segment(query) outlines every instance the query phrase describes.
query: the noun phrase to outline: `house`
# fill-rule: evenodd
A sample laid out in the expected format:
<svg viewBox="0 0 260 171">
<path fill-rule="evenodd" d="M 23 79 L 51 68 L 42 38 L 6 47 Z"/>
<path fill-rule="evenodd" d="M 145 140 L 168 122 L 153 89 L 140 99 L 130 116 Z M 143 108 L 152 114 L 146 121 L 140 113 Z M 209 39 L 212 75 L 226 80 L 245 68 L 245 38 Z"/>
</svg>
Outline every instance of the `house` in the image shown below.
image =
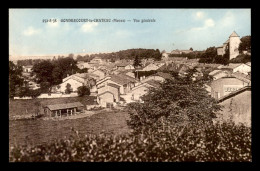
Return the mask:
<svg viewBox="0 0 260 171">
<path fill-rule="evenodd" d="M 249 72 L 251 72 L 251 66 L 248 65 L 243 63 L 230 63 L 230 64 L 226 66 L 223 66 L 219 69 L 224 70 L 229 70 L 233 72 L 233 73 L 236 72 L 240 72 L 244 74 L 248 75 Z"/>
<path fill-rule="evenodd" d="M 79 69 L 84 69 L 85 68 L 89 69 L 93 67 L 87 62 L 78 62 L 78 64 L 77 65 Z"/>
<path fill-rule="evenodd" d="M 220 70 L 214 70 L 208 74 L 211 76 L 212 76 L 213 80 L 214 80 L 224 77 L 228 76 L 230 73 L 231 72 Z"/>
<path fill-rule="evenodd" d="M 173 63 L 167 63 L 160 67 L 158 70 L 159 71 L 165 72 L 166 71 L 168 72 L 169 71 L 178 73 L 180 76 L 185 76 L 190 68 L 193 68 L 191 67 L 190 67 L 185 64 L 180 63 L 176 63 L 172 62 Z"/>
<path fill-rule="evenodd" d="M 95 64 L 101 64 L 105 61 L 100 57 L 95 57 L 88 63 Z"/>
<path fill-rule="evenodd" d="M 105 83 L 107 84 L 102 84 L 102 85 L 98 87 L 97 103 L 101 106 L 104 107 L 115 106 L 118 101 L 119 103 L 120 99 L 120 90 L 119 92 L 120 87 L 119 85 L 107 82 Z"/>
<path fill-rule="evenodd" d="M 96 89 L 94 85 L 96 80 L 100 79 L 99 78 L 99 76 L 91 73 L 80 73 L 82 74 L 77 73 L 69 76 L 63 79 L 62 83 L 58 86 L 57 92 L 65 93 L 66 90 L 69 85 L 72 92 L 77 92 L 77 88 L 81 86 L 88 86 L 92 87 L 90 91 L 92 92 L 97 90 L 94 89 Z"/>
<path fill-rule="evenodd" d="M 223 77 L 215 80 L 211 82 L 210 86 L 211 88 L 211 96 L 216 99 L 220 99 L 221 97 L 225 96 L 234 91 L 238 91 L 237 90 L 246 86 L 251 86 L 251 80 L 250 80 L 246 78 L 242 78 L 234 74 L 232 74 L 229 76 Z"/>
<path fill-rule="evenodd" d="M 121 93 L 119 94 L 125 94 L 131 91 L 132 88 L 136 86 L 136 85 L 139 81 L 134 78 L 131 77 L 124 74 L 117 74 L 119 75 L 112 74 L 114 75 L 109 75 L 98 81 L 96 84 L 99 93 L 99 88 L 107 84 L 108 83 L 112 83 L 120 86 L 119 92 Z"/>
<path fill-rule="evenodd" d="M 167 52 L 163 53 L 162 54 L 162 60 L 168 60 L 170 53 L 165 53 Z"/>
<path fill-rule="evenodd" d="M 158 72 L 154 74 L 147 77 L 143 79 L 142 78 L 142 82 L 148 82 L 146 81 L 152 80 L 156 81 L 163 82 L 167 79 L 171 79 L 172 78 L 171 74 L 162 72 Z"/>
<path fill-rule="evenodd" d="M 79 102 L 75 102 L 71 103 L 67 103 L 59 104 L 47 105 L 44 107 L 44 111 L 45 115 L 50 116 L 48 117 L 53 117 L 53 116 L 57 117 L 58 116 L 62 117 L 62 115 L 66 115 L 66 116 L 79 113 L 80 112 L 84 112 L 84 105 Z"/>
<path fill-rule="evenodd" d="M 23 66 L 23 72 L 30 73 L 32 72 L 33 65 L 26 65 L 28 66 Z"/>
<path fill-rule="evenodd" d="M 193 52 L 193 50 L 181 50 L 177 49 L 172 51 L 171 50 L 171 54 L 187 54 Z"/>
<path fill-rule="evenodd" d="M 160 86 L 160 82 L 158 81 L 153 80 L 149 80 L 145 82 L 144 82 L 137 86 L 133 88 L 131 92 L 132 94 L 132 95 L 131 99 L 135 101 L 142 101 L 141 98 L 143 95 L 147 94 L 149 90 L 151 87 L 156 88 L 158 88 Z"/>
<path fill-rule="evenodd" d="M 106 71 L 101 69 L 97 69 L 93 71 L 90 73 L 96 75 L 99 77 L 97 80 L 104 78 L 106 74 Z"/>
<path fill-rule="evenodd" d="M 125 70 L 129 70 L 134 69 L 136 68 L 131 64 L 129 64 L 125 66 Z"/>
<path fill-rule="evenodd" d="M 136 68 L 132 65 L 132 61 L 119 61 L 121 62 L 117 62 L 116 65 L 116 69 L 119 70 L 125 70 L 134 69 Z"/>
<path fill-rule="evenodd" d="M 142 71 L 147 71 L 156 70 L 160 68 L 160 67 L 164 65 L 164 63 L 157 63 L 153 62 L 155 63 L 151 63 L 143 68 Z"/>
<path fill-rule="evenodd" d="M 222 109 L 217 115 L 218 119 L 223 120 L 229 120 L 229 119 L 233 120 L 235 124 L 243 123 L 244 125 L 251 126 L 251 86 L 246 86 L 242 88 L 241 88 L 226 95 L 218 99 L 219 104 L 224 107 Z"/>
<path fill-rule="evenodd" d="M 229 37 L 229 38 L 225 43 L 224 42 L 222 46 L 217 47 L 217 55 L 221 55 L 223 56 L 226 52 L 227 49 L 229 52 L 229 60 L 230 60 L 237 57 L 239 54 L 239 50 L 238 50 L 240 42 L 241 42 L 240 38 L 236 32 L 234 31 Z"/>
</svg>

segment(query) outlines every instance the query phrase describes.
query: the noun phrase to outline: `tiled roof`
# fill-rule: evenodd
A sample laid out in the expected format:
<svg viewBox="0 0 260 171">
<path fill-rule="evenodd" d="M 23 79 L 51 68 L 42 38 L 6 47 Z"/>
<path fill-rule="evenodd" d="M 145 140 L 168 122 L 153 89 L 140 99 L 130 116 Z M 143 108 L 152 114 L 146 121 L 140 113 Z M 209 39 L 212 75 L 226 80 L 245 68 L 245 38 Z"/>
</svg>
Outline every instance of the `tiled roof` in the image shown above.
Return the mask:
<svg viewBox="0 0 260 171">
<path fill-rule="evenodd" d="M 47 105 L 45 106 L 51 110 L 56 110 L 65 109 L 79 107 L 84 107 L 84 105 L 79 102 L 75 102 L 71 103 L 59 104 Z"/>
<path fill-rule="evenodd" d="M 126 83 L 133 82 L 137 82 L 137 80 L 127 75 L 119 74 L 117 75 L 109 75 L 111 76 L 110 80 L 121 85 L 128 84 Z"/>
<path fill-rule="evenodd" d="M 111 86 L 116 88 L 120 88 L 120 86 L 112 83 L 109 83 L 106 85 Z"/>
<path fill-rule="evenodd" d="M 234 72 L 236 73 L 232 73 L 231 76 L 237 77 L 236 78 L 246 82 L 248 83 L 251 82 L 251 77 L 249 77 L 249 76 L 239 72 Z"/>
<path fill-rule="evenodd" d="M 214 70 L 208 74 L 213 76 L 219 73 L 220 72 L 222 72 L 222 70 Z"/>
<path fill-rule="evenodd" d="M 243 64 L 244 63 L 230 63 L 230 64 L 226 66 L 222 66 L 221 69 L 233 69 Z"/>
<path fill-rule="evenodd" d="M 171 74 L 168 73 L 158 72 L 155 74 L 153 74 L 161 77 L 162 77 L 166 79 L 168 79 L 172 78 Z"/>
<path fill-rule="evenodd" d="M 153 80 L 149 80 L 143 83 L 146 83 L 154 87 L 159 87 L 160 86 L 160 82 Z"/>
</svg>

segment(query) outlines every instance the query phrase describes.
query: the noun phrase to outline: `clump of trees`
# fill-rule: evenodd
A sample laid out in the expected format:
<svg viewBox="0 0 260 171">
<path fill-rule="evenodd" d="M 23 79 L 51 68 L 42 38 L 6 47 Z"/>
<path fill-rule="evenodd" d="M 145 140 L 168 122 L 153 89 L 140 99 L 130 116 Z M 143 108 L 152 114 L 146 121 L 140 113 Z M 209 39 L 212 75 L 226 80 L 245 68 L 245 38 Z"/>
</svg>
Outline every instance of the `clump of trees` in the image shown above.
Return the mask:
<svg viewBox="0 0 260 171">
<path fill-rule="evenodd" d="M 147 95 L 143 96 L 144 103 L 131 103 L 129 106 L 130 119 L 129 124 L 132 128 L 138 132 L 147 130 L 155 128 L 153 127 L 163 126 L 167 127 L 167 126 L 179 124 L 195 122 L 196 123 L 203 124 L 207 122 L 212 122 L 212 120 L 215 116 L 215 113 L 220 110 L 220 106 L 218 105 L 216 100 L 208 96 L 207 91 L 203 87 L 203 83 L 207 81 L 203 79 L 194 81 L 192 79 L 194 71 L 190 70 L 186 77 L 180 77 L 175 74 L 175 79 L 166 79 L 165 83 L 162 84 L 160 88 L 155 89 L 151 89 Z"/>
<path fill-rule="evenodd" d="M 90 95 L 90 89 L 86 86 L 80 86 L 79 88 L 78 86 L 78 90 L 77 93 L 78 91 L 78 96 L 81 97 L 86 95 Z"/>
<path fill-rule="evenodd" d="M 227 48 L 224 55 L 223 56 L 221 55 L 217 55 L 217 48 L 215 47 L 211 47 L 207 48 L 205 52 L 200 55 L 200 59 L 199 62 L 202 63 L 216 63 L 226 65 L 229 63 L 229 49 Z"/>
<path fill-rule="evenodd" d="M 136 69 L 138 67 L 142 67 L 142 64 L 140 58 L 137 56 L 136 55 L 133 63 L 133 65 Z"/>
<path fill-rule="evenodd" d="M 56 60 L 51 61 L 45 60 L 41 62 L 34 65 L 33 66 L 32 70 L 36 77 L 36 82 L 41 85 L 42 90 L 44 90 L 44 92 L 49 91 L 50 91 L 50 87 L 61 83 L 63 78 L 67 77 L 69 75 L 75 74 L 75 73 L 80 71 L 80 69 L 76 66 L 77 62 L 71 57 L 67 57 L 65 58 L 59 58 Z"/>
<path fill-rule="evenodd" d="M 251 36 L 245 36 L 240 39 L 241 41 L 239 45 L 239 49 L 238 47 L 240 53 L 242 53 L 244 51 L 251 51 Z"/>
<path fill-rule="evenodd" d="M 11 98 L 15 96 L 18 89 L 22 87 L 24 84 L 24 79 L 22 77 L 22 71 L 23 71 L 21 66 L 16 65 L 11 61 L 9 61 L 9 95 Z"/>
</svg>

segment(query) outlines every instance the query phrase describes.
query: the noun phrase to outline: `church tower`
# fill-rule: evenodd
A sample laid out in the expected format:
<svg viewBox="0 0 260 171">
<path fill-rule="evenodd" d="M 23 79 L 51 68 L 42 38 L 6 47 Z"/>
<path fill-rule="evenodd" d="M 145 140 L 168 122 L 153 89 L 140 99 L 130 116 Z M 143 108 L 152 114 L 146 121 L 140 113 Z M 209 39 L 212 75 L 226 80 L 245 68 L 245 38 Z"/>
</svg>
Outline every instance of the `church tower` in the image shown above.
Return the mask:
<svg viewBox="0 0 260 171">
<path fill-rule="evenodd" d="M 239 50 L 238 50 L 240 42 L 241 42 L 240 39 L 240 38 L 236 32 L 234 31 L 229 37 L 229 50 L 230 56 L 229 58 L 230 60 L 237 57 L 239 54 Z"/>
</svg>

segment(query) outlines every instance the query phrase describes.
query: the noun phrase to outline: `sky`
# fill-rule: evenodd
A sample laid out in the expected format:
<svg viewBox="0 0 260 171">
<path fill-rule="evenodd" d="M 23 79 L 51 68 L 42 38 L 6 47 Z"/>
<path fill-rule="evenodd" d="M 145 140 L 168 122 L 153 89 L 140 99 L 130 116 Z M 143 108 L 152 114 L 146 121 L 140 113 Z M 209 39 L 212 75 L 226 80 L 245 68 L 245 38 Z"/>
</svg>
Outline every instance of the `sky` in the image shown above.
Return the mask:
<svg viewBox="0 0 260 171">
<path fill-rule="evenodd" d="M 195 50 L 204 50 L 212 46 L 220 46 L 227 40 L 230 34 L 234 31 L 241 37 L 251 34 L 251 9 L 201 9 L 198 8 L 194 9 L 9 9 L 9 57 L 24 56 L 61 54 L 78 53 L 94 53 L 115 52 L 121 50 L 136 48 L 156 49 L 163 50 L 170 52 L 175 49 L 179 49 L 183 50 L 191 47 Z M 111 22 L 61 22 L 61 19 L 110 19 Z M 113 22 L 114 19 L 121 20 L 125 20 L 125 22 Z M 154 22 L 141 22 L 144 18 Z M 51 22 L 43 22 L 44 19 L 51 19 Z M 134 19 L 141 20 L 134 23 Z M 57 22 L 52 22 L 56 19 Z"/>
</svg>

